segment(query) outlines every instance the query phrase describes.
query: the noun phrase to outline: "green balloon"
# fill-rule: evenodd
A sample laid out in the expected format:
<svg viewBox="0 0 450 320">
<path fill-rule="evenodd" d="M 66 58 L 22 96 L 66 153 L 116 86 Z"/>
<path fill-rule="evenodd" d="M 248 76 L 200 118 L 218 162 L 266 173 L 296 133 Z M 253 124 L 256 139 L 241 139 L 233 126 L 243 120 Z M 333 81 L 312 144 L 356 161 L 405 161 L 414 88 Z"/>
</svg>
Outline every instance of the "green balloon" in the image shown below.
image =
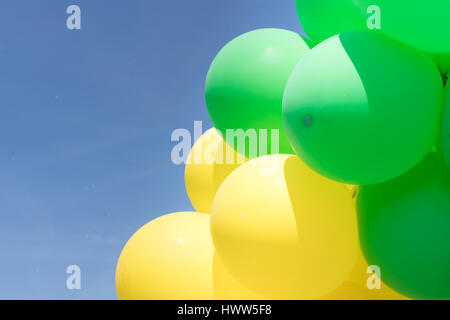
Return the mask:
<svg viewBox="0 0 450 320">
<path fill-rule="evenodd" d="M 450 82 L 448 79 L 445 91 L 444 107 L 442 127 L 441 131 L 440 142 L 438 146 L 440 152 L 442 151 L 449 169 L 450 167 Z"/>
<path fill-rule="evenodd" d="M 340 33 L 357 30 L 364 30 L 366 27 L 366 22 L 364 18 L 361 14 L 358 8 L 354 5 L 353 0 L 296 0 L 296 6 L 298 15 L 303 28 L 310 39 L 316 44 L 320 43 L 324 40 Z"/>
<path fill-rule="evenodd" d="M 450 173 L 442 159 L 436 153 L 432 152 L 416 168 L 395 179 L 378 185 L 363 186 L 359 189 L 356 201 L 361 248 L 368 263 L 380 267 L 382 280 L 393 289 L 406 296 L 416 299 L 450 299 Z"/>
<path fill-rule="evenodd" d="M 206 85 L 206 101 L 209 114 L 214 125 L 229 142 L 233 142 L 235 149 L 251 158 L 266 154 L 279 153 L 294 153 L 288 141 L 283 127 L 282 116 L 282 102 L 284 89 L 290 74 L 297 63 L 309 49 L 298 33 L 280 29 L 260 29 L 240 36 L 232 41 L 223 48 L 214 59 L 207 76 Z M 239 139 L 226 134 L 227 129 L 234 130 L 241 129 L 245 131 L 251 129 L 257 136 L 249 134 L 253 139 L 247 137 L 245 149 L 239 149 Z M 278 153 L 275 146 L 272 142 L 272 138 L 279 143 Z M 267 150 L 260 149 L 260 145 L 267 146 Z M 278 130 L 279 140 L 276 132 L 272 129 Z M 253 147 L 258 149 L 255 155 Z M 263 130 L 267 130 L 267 136 Z"/>
<path fill-rule="evenodd" d="M 366 10 L 371 6 L 377 6 L 380 14 L 380 31 L 396 39 L 412 46 L 426 51 L 440 53 L 450 53 L 450 1 L 446 0 L 355 0 L 361 11 L 363 16 L 370 17 Z"/>
<path fill-rule="evenodd" d="M 316 44 L 316 43 L 312 41 L 312 40 L 307 37 L 303 36 L 304 35 L 299 34 L 300 36 L 308 47 L 310 49 L 312 49 Z"/>
<path fill-rule="evenodd" d="M 286 132 L 293 148 L 298 156 L 315 171 L 329 178 L 349 184 L 361 185 L 378 183 L 394 178 L 411 169 L 427 155 L 437 140 L 440 123 L 442 105 L 443 85 L 441 76 L 436 66 L 428 56 L 376 32 L 366 31 L 356 31 L 339 35 L 322 42 L 303 57 L 294 70 L 287 84 L 283 105 L 283 113 Z"/>
<path fill-rule="evenodd" d="M 441 54 L 443 55 L 439 55 L 439 67 L 441 71 L 444 75 L 448 75 L 448 73 L 450 70 L 450 54 Z"/>
</svg>

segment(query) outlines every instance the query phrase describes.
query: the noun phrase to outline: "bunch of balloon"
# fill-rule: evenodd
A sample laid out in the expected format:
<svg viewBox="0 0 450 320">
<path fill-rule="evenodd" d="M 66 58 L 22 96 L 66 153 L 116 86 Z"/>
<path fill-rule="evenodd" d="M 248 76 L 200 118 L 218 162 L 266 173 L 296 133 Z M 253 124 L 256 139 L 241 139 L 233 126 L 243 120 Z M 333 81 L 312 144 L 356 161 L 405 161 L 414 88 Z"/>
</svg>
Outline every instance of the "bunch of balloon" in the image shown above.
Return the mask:
<svg viewBox="0 0 450 320">
<path fill-rule="evenodd" d="M 446 24 L 450 19 L 450 1 L 434 0 L 425 2 L 402 0 L 395 1 L 381 0 L 331 0 L 321 1 L 320 14 L 318 0 L 296 0 L 298 13 L 304 28 L 315 45 L 299 62 L 292 73 L 286 87 L 283 103 L 283 115 L 286 134 L 295 152 L 310 168 L 332 180 L 359 185 L 356 200 L 360 245 L 365 258 L 369 264 L 379 267 L 384 282 L 397 292 L 409 298 L 426 299 L 450 299 L 450 279 L 447 273 L 450 267 L 450 176 L 449 170 L 450 146 L 450 98 L 448 84 L 444 95 L 444 86 L 448 78 L 450 49 L 450 29 Z M 333 24 L 328 17 L 336 13 L 344 22 Z M 412 24 L 407 21 L 421 21 Z"/>
<path fill-rule="evenodd" d="M 229 42 L 214 58 L 206 78 L 205 95 L 208 113 L 214 126 L 195 143 L 186 163 L 185 185 L 193 207 L 198 211 L 169 214 L 148 223 L 128 241 L 119 259 L 116 275 L 116 287 L 120 299 L 350 299 L 363 300 L 392 299 L 450 299 L 450 84 L 444 89 L 450 58 L 450 29 L 445 26 L 450 19 L 450 3 L 446 0 L 413 3 L 407 0 L 295 0 L 298 14 L 309 39 L 290 31 L 279 29 L 261 29 L 246 33 Z M 410 24 L 412 20 L 423 23 Z"/>
</svg>

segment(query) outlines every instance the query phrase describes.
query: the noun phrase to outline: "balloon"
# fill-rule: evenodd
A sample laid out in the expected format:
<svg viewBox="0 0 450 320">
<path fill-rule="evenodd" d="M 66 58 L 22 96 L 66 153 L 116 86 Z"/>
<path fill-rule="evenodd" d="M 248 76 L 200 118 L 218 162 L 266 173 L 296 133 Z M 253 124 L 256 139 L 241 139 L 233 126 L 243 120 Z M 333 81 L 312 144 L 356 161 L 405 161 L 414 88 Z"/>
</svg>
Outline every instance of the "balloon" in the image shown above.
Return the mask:
<svg viewBox="0 0 450 320">
<path fill-rule="evenodd" d="M 380 184 L 360 187 L 356 200 L 361 246 L 365 257 L 369 264 L 377 265 L 381 268 L 382 279 L 394 290 L 408 297 L 416 299 L 450 299 L 450 172 L 441 158 L 433 151 L 416 168 L 393 180 Z"/>
<path fill-rule="evenodd" d="M 302 39 L 308 47 L 310 49 L 311 49 L 317 44 L 311 40 L 311 39 L 307 37 L 302 35 L 303 34 L 299 34 Z"/>
<path fill-rule="evenodd" d="M 212 299 L 213 295 L 212 270 L 212 262 L 214 250 L 211 238 L 209 224 L 209 215 L 200 213 L 179 212 L 163 216 L 152 221 L 137 231 L 127 243 L 120 256 L 116 273 L 116 287 L 119 300 L 185 300 Z"/>
<path fill-rule="evenodd" d="M 244 34 L 235 39 L 225 46 L 215 58 L 209 70 L 206 82 L 206 100 L 208 111 L 215 128 L 219 130 L 228 143 L 241 153 L 250 158 L 273 153 L 293 153 L 285 134 L 282 121 L 281 112 L 283 94 L 285 85 L 292 70 L 300 59 L 309 49 L 298 33 L 280 29 L 261 29 Z M 233 130 L 244 139 L 244 132 L 248 133 L 247 144 L 239 143 L 239 139 L 232 135 L 226 135 L 227 129 Z"/>
<path fill-rule="evenodd" d="M 350 193 L 345 185 L 327 179 L 317 174 L 300 161 L 298 157 L 291 155 L 272 155 L 251 160 L 235 170 L 227 177 L 219 189 L 214 200 L 211 213 L 211 233 L 216 250 L 230 274 L 251 290 L 270 299 L 313 299 L 318 298 L 340 286 L 352 271 L 356 261 L 358 242 L 355 210 Z"/>
<path fill-rule="evenodd" d="M 367 271 L 369 267 L 359 249 L 356 264 L 350 276 L 334 291 L 318 299 L 321 300 L 406 300 L 409 299 L 397 293 L 391 289 L 385 284 L 380 281 L 381 285 L 380 289 L 369 289 L 367 283 L 371 275 Z M 246 287 L 229 273 L 219 255 L 215 252 L 214 257 L 213 271 L 214 285 L 214 298 L 221 300 L 266 300 L 270 297 L 260 295 Z"/>
<path fill-rule="evenodd" d="M 380 14 L 381 27 L 380 31 L 393 38 L 420 49 L 431 52 L 450 53 L 450 29 L 448 25 L 450 18 L 450 1 L 444 0 L 428 0 L 424 1 L 414 0 L 354 0 L 355 4 L 359 7 L 364 17 L 368 17 L 367 10 L 369 6 L 377 6 Z"/>
<path fill-rule="evenodd" d="M 429 57 L 375 32 L 365 31 L 354 31 L 330 38 L 314 48 L 299 62 L 292 74 L 286 88 L 283 105 L 283 113 L 286 131 L 291 144 L 299 157 L 314 170 L 327 177 L 344 183 L 359 185 L 379 183 L 394 178 L 411 169 L 421 161 L 435 144 L 439 130 L 443 90 L 442 78 L 436 66 Z"/>
<path fill-rule="evenodd" d="M 376 291 L 370 290 L 366 287 L 355 283 L 350 281 L 345 281 L 340 287 L 330 294 L 329 294 L 317 300 L 384 300 L 379 297 Z"/>
<path fill-rule="evenodd" d="M 447 164 L 450 169 L 450 82 L 448 82 L 446 86 L 445 93 L 445 98 L 443 118 L 443 122 L 441 131 L 439 147 L 444 155 Z"/>
<path fill-rule="evenodd" d="M 316 45 L 326 39 L 338 34 L 350 31 L 366 29 L 366 20 L 360 13 L 359 8 L 354 5 L 353 0 L 323 0 L 319 1 L 315 0 L 296 0 L 296 4 L 297 12 L 303 28 L 310 39 L 312 39 Z"/>
<path fill-rule="evenodd" d="M 360 250 L 359 249 L 358 254 L 357 262 L 352 272 L 346 281 L 341 286 L 331 293 L 324 296 L 321 300 L 406 300 L 409 299 L 399 294 L 387 286 L 386 284 L 382 283 L 381 279 L 372 273 Z M 381 286 L 378 288 L 369 288 L 368 282 L 378 281 Z"/>
<path fill-rule="evenodd" d="M 448 73 L 450 70 L 450 54 L 441 54 L 443 55 L 439 55 L 439 67 L 441 71 L 444 75 L 448 75 Z"/>
<path fill-rule="evenodd" d="M 213 267 L 213 277 L 214 299 L 223 300 L 267 300 L 267 298 L 253 291 L 235 278 L 229 272 L 225 266 L 223 262 L 221 257 L 216 253 L 214 254 Z"/>
<path fill-rule="evenodd" d="M 209 213 L 216 192 L 225 178 L 236 168 L 246 160 L 244 156 L 239 156 L 233 149 L 226 144 L 216 129 L 212 128 L 203 134 L 194 145 L 187 159 L 185 171 L 185 181 L 186 189 L 192 204 L 198 212 L 202 212 Z"/>
</svg>

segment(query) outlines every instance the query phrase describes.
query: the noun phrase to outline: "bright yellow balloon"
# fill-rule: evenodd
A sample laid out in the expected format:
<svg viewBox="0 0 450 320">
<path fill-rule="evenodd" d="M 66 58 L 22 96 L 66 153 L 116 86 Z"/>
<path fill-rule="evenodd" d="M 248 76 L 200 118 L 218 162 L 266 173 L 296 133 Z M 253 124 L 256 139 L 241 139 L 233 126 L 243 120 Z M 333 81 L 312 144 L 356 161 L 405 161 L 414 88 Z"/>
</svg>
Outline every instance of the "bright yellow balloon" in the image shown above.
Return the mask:
<svg viewBox="0 0 450 320">
<path fill-rule="evenodd" d="M 210 221 L 208 214 L 183 212 L 163 216 L 152 221 L 136 232 L 127 243 L 120 256 L 116 272 L 116 286 L 118 298 L 122 300 L 155 300 L 178 299 L 186 300 L 213 299 L 212 265 L 214 250 L 211 238 L 209 225 Z"/>
<path fill-rule="evenodd" d="M 271 155 L 252 160 L 233 171 L 223 183 L 215 197 L 211 213 L 211 231 L 216 250 L 222 258 L 226 267 L 237 280 L 258 293 L 272 299 L 314 299 L 319 298 L 339 287 L 349 276 L 355 265 L 359 248 L 355 210 L 351 196 L 345 185 L 324 178 L 307 167 L 298 157 L 290 155 Z"/>
<path fill-rule="evenodd" d="M 221 257 L 216 253 L 214 254 L 213 267 L 213 277 L 214 299 L 223 300 L 266 300 L 267 298 L 255 292 L 246 286 L 229 273 L 223 262 Z"/>
<path fill-rule="evenodd" d="M 228 146 L 216 129 L 212 128 L 203 134 L 194 145 L 188 157 L 185 172 L 185 183 L 187 192 L 192 204 L 197 211 L 202 212 L 209 213 L 211 208 L 212 202 L 217 191 L 223 181 L 231 172 L 247 160 L 244 156 L 238 155 L 234 149 Z"/>
<path fill-rule="evenodd" d="M 318 300 L 383 300 L 378 296 L 376 292 L 365 287 L 350 281 L 345 281 L 340 287 L 331 293 L 324 296 Z"/>
</svg>

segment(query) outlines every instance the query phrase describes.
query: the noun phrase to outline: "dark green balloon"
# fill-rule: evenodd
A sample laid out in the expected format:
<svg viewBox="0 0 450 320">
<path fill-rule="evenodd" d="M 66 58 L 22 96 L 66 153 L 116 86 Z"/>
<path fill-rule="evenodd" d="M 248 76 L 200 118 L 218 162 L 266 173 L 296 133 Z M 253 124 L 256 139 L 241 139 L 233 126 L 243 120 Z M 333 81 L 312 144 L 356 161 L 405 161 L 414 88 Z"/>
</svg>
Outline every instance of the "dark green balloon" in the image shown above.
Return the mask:
<svg viewBox="0 0 450 320">
<path fill-rule="evenodd" d="M 371 6 L 377 6 L 380 13 L 381 25 L 380 31 L 393 38 L 412 46 L 425 51 L 439 53 L 450 53 L 450 1 L 446 0 L 352 0 L 360 9 L 362 15 L 367 17 L 367 9 Z"/>
<path fill-rule="evenodd" d="M 206 101 L 209 114 L 215 127 L 224 137 L 227 129 L 237 130 L 241 128 L 245 131 L 252 129 L 258 133 L 258 148 L 257 155 L 250 153 L 250 147 L 239 151 L 251 158 L 261 155 L 275 153 L 293 153 L 284 130 L 282 118 L 282 102 L 285 85 L 294 67 L 309 49 L 306 43 L 297 33 L 280 29 L 261 29 L 244 34 L 233 40 L 222 49 L 215 58 L 209 70 L 206 82 Z M 271 129 L 279 130 L 279 151 L 272 150 Z M 267 150 L 260 150 L 260 143 L 265 144 L 264 138 L 259 139 L 264 132 L 263 130 L 267 130 Z M 238 147 L 238 139 L 235 139 L 235 148 Z M 251 141 L 247 140 L 247 144 Z"/>
<path fill-rule="evenodd" d="M 313 43 L 317 44 L 326 39 L 335 35 L 349 31 L 362 30 L 366 29 L 366 21 L 358 7 L 354 5 L 354 0 L 296 0 L 296 8 L 302 26 L 304 30 Z"/>
<path fill-rule="evenodd" d="M 396 177 L 411 169 L 425 157 L 437 141 L 441 119 L 443 88 L 442 76 L 429 56 L 378 33 L 369 31 L 354 31 L 330 38 L 315 47 L 302 58 L 292 73 L 285 90 L 283 105 L 283 114 L 286 132 L 293 148 L 298 156 L 315 171 L 331 179 L 345 183 L 359 185 L 380 183 Z"/>
<path fill-rule="evenodd" d="M 450 70 L 450 54 L 441 54 L 443 55 L 439 55 L 439 67 L 441 71 L 444 75 L 448 75 L 448 73 Z"/>
<path fill-rule="evenodd" d="M 378 265 L 381 269 L 381 278 L 390 287 L 403 295 L 416 299 L 450 299 L 450 173 L 442 159 L 437 153 L 432 152 L 416 168 L 393 180 L 380 184 L 360 187 L 356 201 L 361 248 L 367 261 L 371 265 Z"/>
<path fill-rule="evenodd" d="M 443 118 L 441 133 L 440 138 L 440 142 L 438 146 L 440 152 L 442 152 L 444 156 L 449 169 L 450 169 L 450 80 L 447 80 L 447 83 L 445 91 Z"/>
</svg>

